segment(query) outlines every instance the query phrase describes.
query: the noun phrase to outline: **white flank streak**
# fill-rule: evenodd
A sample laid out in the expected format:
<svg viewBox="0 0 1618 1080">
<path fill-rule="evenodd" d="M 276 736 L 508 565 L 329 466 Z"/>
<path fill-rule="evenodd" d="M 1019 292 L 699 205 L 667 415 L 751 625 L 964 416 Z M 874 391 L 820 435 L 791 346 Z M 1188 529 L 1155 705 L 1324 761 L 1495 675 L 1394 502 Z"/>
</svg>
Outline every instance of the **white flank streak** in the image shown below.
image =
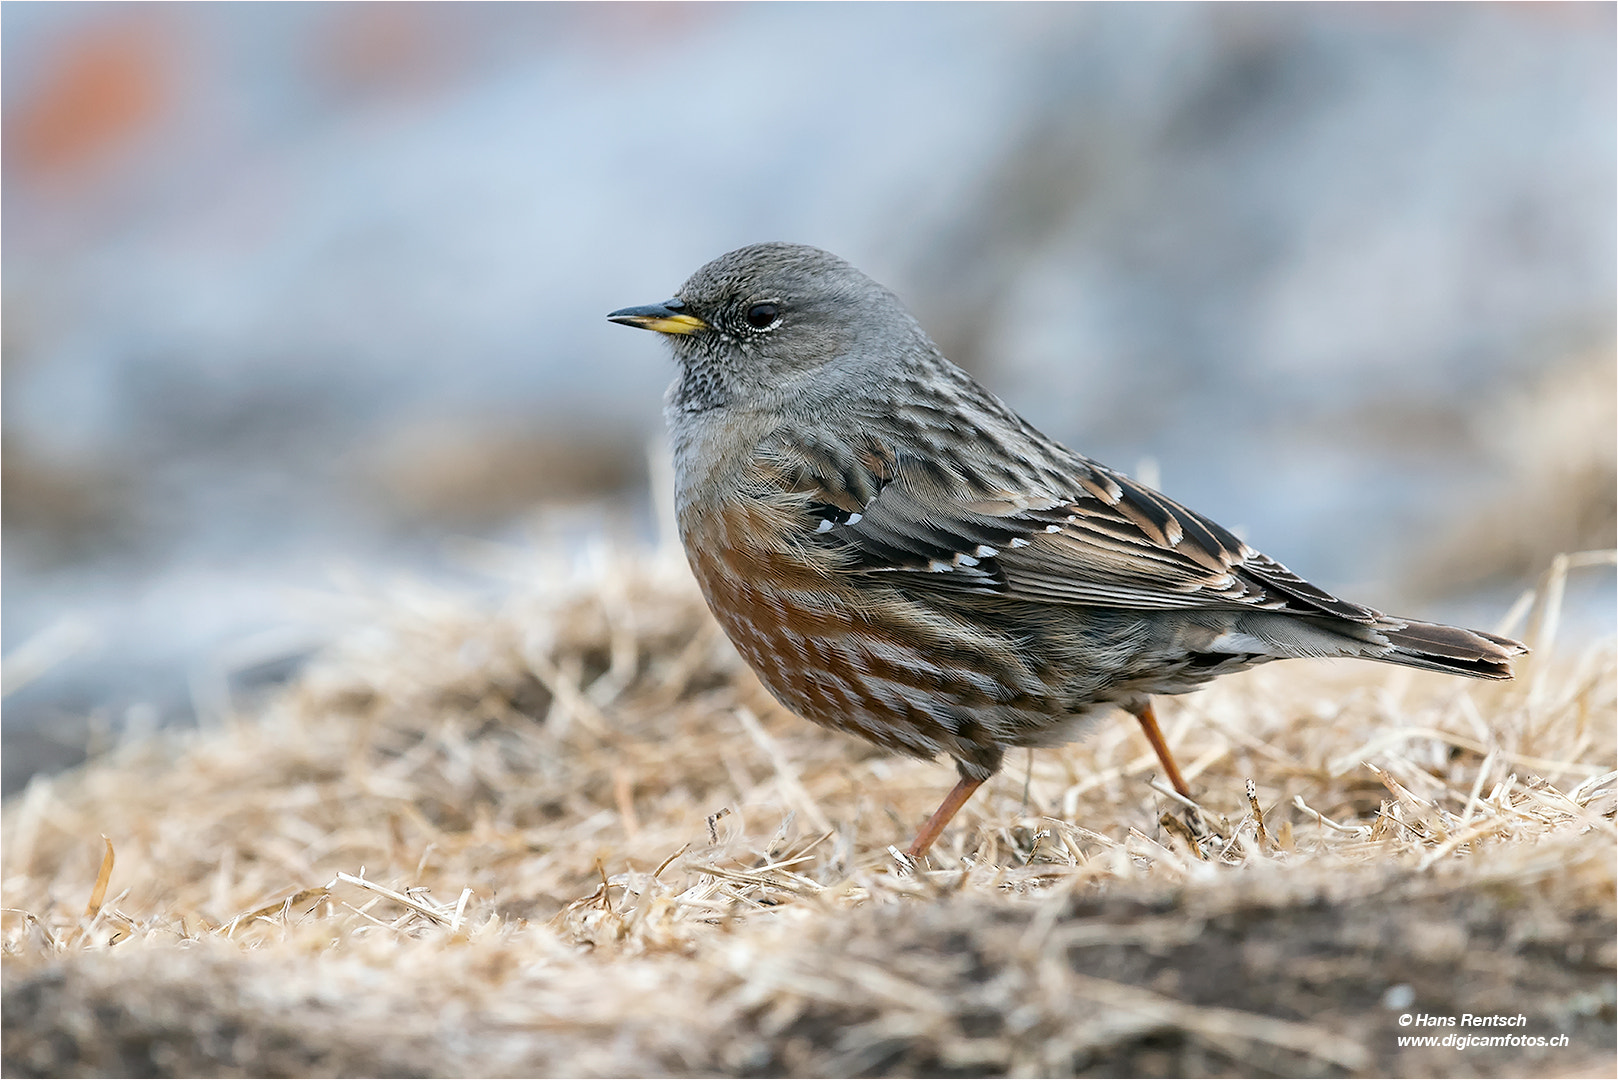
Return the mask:
<svg viewBox="0 0 1618 1080">
<path fill-rule="evenodd" d="M 916 668 L 926 666 L 927 660 L 916 648 L 900 643 L 886 641 L 876 638 L 863 640 L 861 647 L 867 655 L 884 659 L 901 667 Z M 864 659 L 857 659 L 861 672 L 869 674 L 871 669 Z"/>
<path fill-rule="evenodd" d="M 886 679 L 877 677 L 868 680 L 867 687 L 872 697 L 885 706 L 901 713 L 913 709 L 932 715 L 936 715 L 931 707 L 934 703 L 931 695 L 922 690 Z M 911 745 L 926 745 L 932 741 L 923 739 Z"/>
<path fill-rule="evenodd" d="M 1275 645 L 1255 636 L 1240 632 L 1232 631 L 1221 634 L 1208 644 L 1207 651 L 1215 653 L 1277 655 L 1278 651 Z"/>
</svg>

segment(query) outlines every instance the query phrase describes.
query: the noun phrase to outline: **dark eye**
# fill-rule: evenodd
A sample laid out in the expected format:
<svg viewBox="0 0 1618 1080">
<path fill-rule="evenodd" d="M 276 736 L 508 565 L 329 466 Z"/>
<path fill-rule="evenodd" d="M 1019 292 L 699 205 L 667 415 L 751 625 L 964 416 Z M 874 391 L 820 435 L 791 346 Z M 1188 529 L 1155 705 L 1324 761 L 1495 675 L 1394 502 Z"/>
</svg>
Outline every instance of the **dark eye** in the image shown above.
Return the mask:
<svg viewBox="0 0 1618 1080">
<path fill-rule="evenodd" d="M 752 305 L 748 308 L 745 314 L 746 321 L 753 327 L 760 330 L 767 329 L 778 321 L 780 314 L 780 306 L 772 302 L 763 302 Z"/>
</svg>

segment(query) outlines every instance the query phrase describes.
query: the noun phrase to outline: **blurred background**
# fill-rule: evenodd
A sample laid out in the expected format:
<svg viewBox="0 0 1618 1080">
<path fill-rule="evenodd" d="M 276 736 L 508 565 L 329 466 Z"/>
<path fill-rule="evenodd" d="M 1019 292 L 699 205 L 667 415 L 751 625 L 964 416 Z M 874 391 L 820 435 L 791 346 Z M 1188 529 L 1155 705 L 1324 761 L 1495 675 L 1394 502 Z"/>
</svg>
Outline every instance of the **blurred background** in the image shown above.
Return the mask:
<svg viewBox="0 0 1618 1080">
<path fill-rule="evenodd" d="M 899 292 L 948 353 L 1053 436 L 1122 470 L 1142 474 L 1321 584 L 1398 613 L 1492 625 L 1556 553 L 1614 544 L 1615 28 L 1612 4 L 1439 5 L 53 4 L 4 4 L 3 491 L 4 787 L 69 763 L 120 729 L 210 717 L 289 674 L 341 621 L 311 596 L 406 577 L 500 590 L 468 564 L 464 537 L 523 544 L 536 535 L 654 537 L 647 473 L 671 365 L 654 338 L 607 324 L 607 310 L 664 299 L 702 262 L 744 243 L 781 238 L 830 248 Z M 1577 574 L 1567 634 L 1613 632 L 1611 569 Z"/>
</svg>

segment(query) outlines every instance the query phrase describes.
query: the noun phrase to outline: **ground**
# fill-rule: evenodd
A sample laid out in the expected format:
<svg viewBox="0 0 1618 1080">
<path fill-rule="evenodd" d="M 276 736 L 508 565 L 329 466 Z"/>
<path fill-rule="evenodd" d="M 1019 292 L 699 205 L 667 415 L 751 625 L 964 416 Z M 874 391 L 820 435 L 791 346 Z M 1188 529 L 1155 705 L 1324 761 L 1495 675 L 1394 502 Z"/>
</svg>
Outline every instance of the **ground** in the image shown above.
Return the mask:
<svg viewBox="0 0 1618 1080">
<path fill-rule="evenodd" d="M 1615 1064 L 1614 658 L 1612 645 L 1556 642 L 1557 567 L 1508 629 L 1536 646 L 1514 683 L 1489 684 L 1348 661 L 1275 664 L 1159 705 L 1166 732 L 1199 799 L 1196 814 L 1169 798 L 1137 726 L 1120 715 L 1068 748 L 1013 754 L 918 867 L 895 855 L 955 779 L 948 765 L 895 759 L 786 714 L 763 692 L 707 617 L 676 553 L 598 554 L 584 566 L 525 557 L 502 604 L 412 587 L 346 597 L 355 630 L 277 698 L 238 704 L 206 729 L 126 741 L 75 773 L 37 781 L 4 811 L 4 1067 L 7 1075 L 1613 1075 Z M 1454 1045 L 1471 1037 L 1517 1037 L 1516 1045 Z"/>
</svg>

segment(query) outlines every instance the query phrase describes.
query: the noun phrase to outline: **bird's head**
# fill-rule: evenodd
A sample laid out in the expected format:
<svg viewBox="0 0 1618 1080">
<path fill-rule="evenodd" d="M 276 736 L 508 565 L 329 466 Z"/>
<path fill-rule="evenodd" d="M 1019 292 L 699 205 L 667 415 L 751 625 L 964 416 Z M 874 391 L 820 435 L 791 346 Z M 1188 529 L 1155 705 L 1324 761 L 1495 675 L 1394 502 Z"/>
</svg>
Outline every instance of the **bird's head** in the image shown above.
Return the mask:
<svg viewBox="0 0 1618 1080">
<path fill-rule="evenodd" d="M 702 267 L 683 284 L 673 298 L 662 303 L 613 311 L 610 321 L 660 332 L 668 340 L 683 371 L 671 392 L 671 408 L 696 412 L 725 407 L 767 406 L 785 400 L 811 402 L 823 396 L 860 393 L 915 353 L 918 339 L 930 353 L 933 346 L 893 294 L 839 257 L 810 246 L 768 242 L 731 251 Z"/>
</svg>

